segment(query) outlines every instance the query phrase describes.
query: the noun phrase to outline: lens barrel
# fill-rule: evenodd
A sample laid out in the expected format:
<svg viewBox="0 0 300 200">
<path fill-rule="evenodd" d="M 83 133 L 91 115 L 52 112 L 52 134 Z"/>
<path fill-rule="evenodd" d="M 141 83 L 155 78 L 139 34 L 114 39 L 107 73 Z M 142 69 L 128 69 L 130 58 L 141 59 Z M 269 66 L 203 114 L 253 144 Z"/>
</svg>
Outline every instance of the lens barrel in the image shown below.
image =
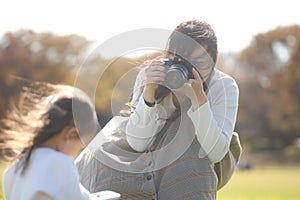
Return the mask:
<svg viewBox="0 0 300 200">
<path fill-rule="evenodd" d="M 188 70 L 187 69 L 184 64 L 176 63 L 178 64 L 173 64 L 167 69 L 165 79 L 165 83 L 168 88 L 172 89 L 176 89 L 182 87 L 184 83 L 188 80 L 189 74 Z"/>
</svg>

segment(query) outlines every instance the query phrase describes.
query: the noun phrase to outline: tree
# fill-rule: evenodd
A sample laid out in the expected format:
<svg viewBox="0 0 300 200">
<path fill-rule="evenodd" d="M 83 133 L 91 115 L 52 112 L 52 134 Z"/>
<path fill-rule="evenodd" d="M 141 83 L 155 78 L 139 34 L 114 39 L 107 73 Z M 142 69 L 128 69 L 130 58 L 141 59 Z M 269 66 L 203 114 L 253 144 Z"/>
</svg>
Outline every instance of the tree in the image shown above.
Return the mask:
<svg viewBox="0 0 300 200">
<path fill-rule="evenodd" d="M 95 43 L 77 35 L 73 35 L 61 36 L 50 33 L 36 33 L 30 30 L 20 30 L 15 32 L 7 32 L 0 40 L 0 105 L 1 109 L 0 114 L 0 119 L 3 115 L 5 110 L 9 103 L 19 92 L 22 86 L 26 85 L 32 81 L 38 81 L 54 83 L 62 83 L 71 85 L 75 84 L 76 79 L 80 78 L 81 83 L 78 85 L 85 91 L 96 87 L 95 94 L 90 94 L 95 96 L 95 103 L 96 109 L 100 117 L 101 125 L 104 125 L 112 116 L 125 107 L 125 103 L 128 102 L 131 93 L 135 78 L 133 76 L 137 74 L 136 68 L 146 57 L 136 58 L 128 58 L 124 57 L 114 58 L 104 58 L 96 51 L 90 53 L 89 51 L 94 47 Z"/>
<path fill-rule="evenodd" d="M 240 100 L 241 104 L 239 113 L 240 117 L 238 122 L 250 141 L 253 141 L 253 147 L 259 147 L 256 145 L 264 141 L 264 148 L 273 149 L 277 150 L 290 144 L 295 138 L 300 136 L 300 127 L 299 123 L 300 115 L 299 109 L 300 95 L 299 91 L 300 79 L 300 27 L 296 25 L 288 27 L 279 27 L 274 30 L 259 34 L 255 37 L 250 45 L 239 54 L 237 62 L 241 69 L 240 74 L 242 78 L 240 84 Z M 258 140 L 259 137 L 267 138 L 267 140 Z"/>
<path fill-rule="evenodd" d="M 30 30 L 21 30 L 14 32 L 7 32 L 0 40 L 0 108 L 6 108 L 11 99 L 19 92 L 21 87 L 27 82 L 23 80 L 36 81 L 42 81 L 54 83 L 62 83 L 71 84 L 74 80 L 75 75 L 74 72 L 80 63 L 86 49 L 90 43 L 85 38 L 76 35 L 62 36 L 55 35 L 51 33 L 36 33 Z M 4 109 L 1 109 L 0 113 L 0 117 L 3 115 Z"/>
</svg>

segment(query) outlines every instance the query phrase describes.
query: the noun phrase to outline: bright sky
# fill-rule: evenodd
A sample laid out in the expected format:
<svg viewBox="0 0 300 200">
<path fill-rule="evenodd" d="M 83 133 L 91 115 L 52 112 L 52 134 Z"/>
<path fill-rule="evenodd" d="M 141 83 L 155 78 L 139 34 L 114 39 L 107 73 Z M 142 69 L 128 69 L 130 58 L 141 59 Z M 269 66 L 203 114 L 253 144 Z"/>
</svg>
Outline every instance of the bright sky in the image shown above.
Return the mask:
<svg viewBox="0 0 300 200">
<path fill-rule="evenodd" d="M 249 44 L 253 36 L 259 33 L 274 29 L 280 26 L 300 24 L 300 16 L 299 7 L 296 0 L 284 0 L 275 1 L 251 0 L 246 1 L 238 0 L 193 0 L 175 1 L 153 0 L 149 1 L 137 0 L 109 0 L 105 1 L 95 0 L 74 1 L 60 0 L 43 1 L 35 0 L 18 1 L 16 0 L 7 0 L 0 3 L 1 7 L 0 18 L 0 35 L 7 31 L 14 31 L 23 28 L 31 29 L 38 32 L 45 31 L 50 31 L 57 34 L 78 34 L 90 39 L 96 40 L 100 43 L 125 32 L 143 28 L 158 28 L 172 30 L 180 23 L 187 20 L 196 19 L 204 20 L 211 24 L 217 35 L 220 52 L 237 51 L 241 50 Z"/>
</svg>

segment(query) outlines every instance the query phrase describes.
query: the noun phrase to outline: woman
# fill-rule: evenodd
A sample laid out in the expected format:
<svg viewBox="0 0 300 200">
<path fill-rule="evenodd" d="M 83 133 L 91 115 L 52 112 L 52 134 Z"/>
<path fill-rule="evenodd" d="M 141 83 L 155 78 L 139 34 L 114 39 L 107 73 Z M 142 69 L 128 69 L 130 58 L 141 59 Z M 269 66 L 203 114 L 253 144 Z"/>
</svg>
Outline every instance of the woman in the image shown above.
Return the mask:
<svg viewBox="0 0 300 200">
<path fill-rule="evenodd" d="M 124 199 L 215 199 L 218 181 L 214 171 L 214 164 L 221 160 L 229 150 L 230 142 L 235 124 L 238 105 L 238 87 L 233 78 L 215 68 L 218 54 L 217 47 L 217 40 L 214 32 L 210 25 L 204 22 L 193 20 L 179 24 L 172 33 L 168 41 L 167 52 L 163 59 L 153 61 L 141 71 L 136 79 L 131 104 L 131 114 L 125 129 L 127 145 L 124 141 L 117 143 L 113 142 L 119 149 L 107 144 L 94 151 L 83 153 L 77 163 L 83 183 L 90 190 L 95 190 L 111 188 L 121 193 Z M 116 166 L 121 162 L 124 167 L 123 171 Z M 104 155 L 118 158 L 103 159 Z M 128 155 L 125 151 L 134 153 Z M 100 159 L 98 155 L 103 155 Z"/>
<path fill-rule="evenodd" d="M 98 125 L 96 115 L 89 97 L 82 91 L 73 87 L 64 85 L 54 85 L 43 83 L 33 83 L 31 87 L 26 87 L 21 96 L 20 100 L 9 113 L 5 121 L 6 129 L 1 133 L 0 140 L 1 140 L 0 149 L 10 157 L 14 157 L 15 161 L 4 173 L 3 183 L 4 195 L 7 200 L 13 200 L 17 199 L 32 200 L 49 199 L 53 200 L 64 199 L 99 199 L 96 194 L 91 195 L 80 183 L 77 170 L 73 162 L 73 160 L 98 131 Z"/>
</svg>

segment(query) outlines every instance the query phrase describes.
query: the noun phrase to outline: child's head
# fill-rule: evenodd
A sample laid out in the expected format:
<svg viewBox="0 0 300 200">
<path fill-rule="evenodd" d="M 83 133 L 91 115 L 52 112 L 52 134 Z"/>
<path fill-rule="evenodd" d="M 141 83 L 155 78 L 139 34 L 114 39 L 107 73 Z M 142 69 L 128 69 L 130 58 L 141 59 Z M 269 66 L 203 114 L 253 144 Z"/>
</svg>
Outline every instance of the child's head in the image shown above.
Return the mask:
<svg viewBox="0 0 300 200">
<path fill-rule="evenodd" d="M 23 171 L 29 163 L 31 153 L 35 148 L 42 147 L 49 147 L 75 158 L 83 147 L 95 136 L 99 129 L 97 118 L 93 105 L 89 97 L 82 91 L 74 87 L 63 85 L 55 85 L 44 83 L 33 83 L 34 86 L 26 87 L 18 102 L 9 113 L 7 117 L 4 121 L 5 128 L 2 132 L 0 138 L 0 149 L 7 153 L 17 155 L 22 159 Z"/>
<path fill-rule="evenodd" d="M 47 97 L 45 113 L 42 114 L 39 128 L 36 129 L 36 135 L 33 140 L 33 146 L 35 147 L 44 146 L 53 148 L 75 158 L 78 154 L 97 132 L 97 119 L 91 102 L 88 96 L 82 91 L 73 87 L 62 85 L 55 85 L 55 93 Z"/>
</svg>

